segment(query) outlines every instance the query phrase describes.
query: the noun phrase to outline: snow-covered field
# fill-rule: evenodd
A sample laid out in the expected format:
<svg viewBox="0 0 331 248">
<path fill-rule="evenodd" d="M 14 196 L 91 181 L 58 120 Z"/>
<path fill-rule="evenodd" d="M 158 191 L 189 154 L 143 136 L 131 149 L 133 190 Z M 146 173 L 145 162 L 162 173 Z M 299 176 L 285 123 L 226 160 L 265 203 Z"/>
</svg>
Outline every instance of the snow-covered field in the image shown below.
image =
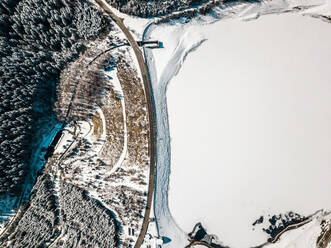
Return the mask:
<svg viewBox="0 0 331 248">
<path fill-rule="evenodd" d="M 240 4 L 227 8 L 217 9 L 212 15 L 187 22 L 183 19 L 170 24 L 154 25 L 147 31 L 145 38 L 157 39 L 163 42 L 165 48 L 152 50 L 145 49 L 153 86 L 157 117 L 158 143 L 157 179 L 154 209 L 160 235 L 170 238 L 171 242 L 163 247 L 184 247 L 187 242 L 187 234 L 197 221 L 203 221 L 209 232 L 217 234 L 224 243 L 233 247 L 247 247 L 265 242 L 267 238 L 258 227 L 254 232 L 251 225 L 260 215 L 282 213 L 290 210 L 309 215 L 321 208 L 331 208 L 331 200 L 326 198 L 330 185 L 328 181 L 330 156 L 328 150 L 330 143 L 330 98 L 328 76 L 330 50 L 328 45 L 331 39 L 330 24 L 308 17 L 298 16 L 302 14 L 316 17 L 329 14 L 329 3 L 322 1 L 272 1 L 251 5 Z M 242 22 L 237 19 L 250 20 L 265 14 L 286 12 L 285 11 L 300 12 L 295 15 L 265 16 L 253 22 Z M 169 128 L 166 91 L 170 81 L 169 97 L 170 133 Z M 188 58 L 178 76 L 171 80 L 179 71 L 186 57 Z M 281 240 L 278 247 L 287 247 L 288 243 Z M 208 25 L 216 20 L 231 18 L 238 20 L 225 20 Z M 170 194 L 168 188 L 170 176 Z"/>
<path fill-rule="evenodd" d="M 329 176 L 331 136 L 331 85 L 329 79 L 329 66 L 331 36 L 330 25 L 308 17 L 287 14 L 280 16 L 266 16 L 256 21 L 243 23 L 233 20 L 219 22 L 204 28 L 208 40 L 195 52 L 189 55 L 180 72 L 171 82 L 167 93 L 168 101 L 171 141 L 171 163 L 172 173 L 170 179 L 170 208 L 175 218 L 187 232 L 200 220 L 204 223 L 209 231 L 218 235 L 221 240 L 234 247 L 244 247 L 257 245 L 266 241 L 265 234 L 259 230 L 253 231 L 252 223 L 262 215 L 284 213 L 288 211 L 309 215 L 321 208 L 331 208 L 331 200 L 328 196 L 331 186 Z"/>
</svg>

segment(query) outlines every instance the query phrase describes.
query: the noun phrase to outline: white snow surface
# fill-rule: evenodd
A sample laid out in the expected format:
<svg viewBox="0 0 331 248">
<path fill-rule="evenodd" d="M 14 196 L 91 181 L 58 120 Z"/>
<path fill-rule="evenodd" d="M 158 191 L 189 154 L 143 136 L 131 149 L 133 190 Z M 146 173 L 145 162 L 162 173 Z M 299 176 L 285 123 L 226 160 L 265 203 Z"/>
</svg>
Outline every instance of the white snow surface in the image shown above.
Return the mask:
<svg viewBox="0 0 331 248">
<path fill-rule="evenodd" d="M 289 211 L 294 211 L 304 215 L 310 215 L 320 208 L 331 208 L 331 199 L 326 197 L 331 187 L 329 173 L 331 158 L 329 150 L 331 138 L 330 128 L 331 124 L 331 87 L 329 77 L 329 66 L 331 35 L 329 24 L 316 19 L 290 14 L 279 16 L 266 16 L 257 21 L 241 23 L 235 20 L 228 20 L 204 27 L 208 41 L 187 59 L 178 76 L 172 80 L 167 94 L 170 120 L 172 174 L 170 178 L 170 208 L 175 218 L 187 232 L 200 220 L 207 226 L 209 232 L 217 234 L 225 243 L 234 247 L 245 247 L 261 244 L 268 238 L 258 225 L 253 232 L 251 224 L 262 215 L 285 213 Z"/>
<path fill-rule="evenodd" d="M 149 69 L 152 83 L 155 102 L 157 125 L 157 175 L 155 195 L 154 210 L 160 236 L 165 236 L 171 239 L 170 244 L 164 244 L 163 247 L 183 247 L 188 244 L 186 232 L 192 231 L 186 229 L 182 230 L 182 223 L 177 224 L 171 213 L 176 209 L 176 203 L 172 204 L 170 212 L 168 200 L 169 186 L 169 177 L 172 178 L 171 171 L 170 162 L 171 157 L 170 148 L 170 140 L 166 94 L 168 84 L 173 77 L 177 75 L 188 53 L 189 53 L 203 43 L 208 36 L 204 30 L 207 25 L 217 21 L 231 18 L 245 21 L 254 20 L 262 15 L 289 12 L 295 12 L 300 15 L 306 15 L 326 20 L 324 16 L 330 16 L 330 1 L 317 0 L 295 1 L 277 1 L 279 0 L 259 3 L 236 3 L 216 8 L 211 15 L 196 18 L 187 22 L 185 18 L 166 24 L 149 26 L 144 35 L 144 39 L 158 39 L 164 43 L 164 49 L 144 49 L 145 55 Z M 195 216 L 191 209 L 192 205 L 186 205 L 186 211 L 196 220 L 200 220 L 209 214 L 208 207 L 204 210 L 205 216 Z M 283 237 L 279 242 L 279 247 L 299 247 L 294 244 L 292 246 L 284 245 Z M 174 185 L 170 184 L 172 192 L 176 191 L 178 187 L 183 187 L 183 185 Z M 206 86 L 201 89 L 207 91 L 203 94 L 209 95 L 208 87 Z M 189 170 L 186 178 L 182 178 L 182 181 L 189 180 Z M 262 236 L 260 235 L 257 242 L 260 242 Z M 194 71 L 194 73 L 204 73 L 200 71 Z M 304 248 L 305 247 L 310 247 L 306 242 Z M 306 232 L 315 232 L 310 229 Z M 183 97 L 181 101 L 185 100 L 183 91 Z M 301 233 L 301 229 L 295 230 Z M 289 231 L 288 234 L 293 233 L 294 231 Z M 172 194 L 169 195 L 171 200 Z M 219 223 L 220 227 L 223 223 Z M 248 244 L 243 247 L 248 247 Z M 174 91 L 176 87 L 174 84 Z"/>
<path fill-rule="evenodd" d="M 165 30 L 156 29 L 153 33 L 160 41 L 169 40 L 169 43 L 164 43 L 165 49 L 157 49 L 152 55 L 151 50 L 145 49 L 145 55 L 148 59 L 149 69 L 152 82 L 155 105 L 157 128 L 157 168 L 154 210 L 155 216 L 157 220 L 157 225 L 160 236 L 168 237 L 172 240 L 168 245 L 164 243 L 164 247 L 185 247 L 187 244 L 187 234 L 183 232 L 172 217 L 168 205 L 168 191 L 170 168 L 170 140 L 167 115 L 166 102 L 166 95 L 165 95 L 167 84 L 174 75 L 177 74 L 186 56 L 193 48 L 197 46 L 203 41 L 203 37 L 199 33 L 195 32 L 191 33 L 181 29 L 181 24 L 175 24 L 174 26 L 166 27 L 166 31 L 174 31 L 171 34 L 173 39 L 169 39 L 169 33 L 164 32 Z M 154 64 L 167 69 L 165 70 L 154 68 Z M 181 41 L 181 35 L 183 38 Z M 159 76 L 157 74 L 161 72 Z"/>
</svg>

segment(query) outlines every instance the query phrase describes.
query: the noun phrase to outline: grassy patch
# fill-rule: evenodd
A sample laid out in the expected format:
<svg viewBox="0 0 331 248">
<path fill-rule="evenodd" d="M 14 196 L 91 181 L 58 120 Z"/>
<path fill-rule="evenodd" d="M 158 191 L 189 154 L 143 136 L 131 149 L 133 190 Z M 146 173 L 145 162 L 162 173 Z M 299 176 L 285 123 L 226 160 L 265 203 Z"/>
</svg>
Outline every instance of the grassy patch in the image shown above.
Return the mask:
<svg viewBox="0 0 331 248">
<path fill-rule="evenodd" d="M 92 118 L 92 120 L 94 127 L 93 134 L 98 137 L 97 138 L 101 137 L 101 135 L 103 131 L 103 124 L 101 119 L 99 113 L 95 113 L 97 114 Z"/>
</svg>

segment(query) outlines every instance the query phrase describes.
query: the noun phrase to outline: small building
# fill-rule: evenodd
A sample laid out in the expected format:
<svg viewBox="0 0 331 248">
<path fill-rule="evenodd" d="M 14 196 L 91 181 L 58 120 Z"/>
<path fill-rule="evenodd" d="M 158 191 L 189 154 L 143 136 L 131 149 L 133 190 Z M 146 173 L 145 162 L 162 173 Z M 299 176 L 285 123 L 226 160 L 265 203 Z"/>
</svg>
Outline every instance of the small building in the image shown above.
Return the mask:
<svg viewBox="0 0 331 248">
<path fill-rule="evenodd" d="M 137 42 L 138 46 L 142 46 L 149 45 L 145 47 L 150 48 L 163 48 L 163 43 L 157 40 L 152 40 L 148 41 L 139 41 Z"/>
</svg>

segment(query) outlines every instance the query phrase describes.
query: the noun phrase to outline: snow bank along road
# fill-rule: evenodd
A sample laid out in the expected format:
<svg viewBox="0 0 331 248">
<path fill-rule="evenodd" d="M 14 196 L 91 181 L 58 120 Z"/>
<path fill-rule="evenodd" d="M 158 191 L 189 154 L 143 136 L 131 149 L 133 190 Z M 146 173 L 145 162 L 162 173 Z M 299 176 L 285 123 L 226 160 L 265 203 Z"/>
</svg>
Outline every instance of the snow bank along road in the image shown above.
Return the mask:
<svg viewBox="0 0 331 248">
<path fill-rule="evenodd" d="M 149 182 L 147 204 L 144 217 L 142 228 L 134 248 L 138 248 L 141 246 L 147 231 L 152 201 L 154 189 L 155 179 L 156 152 L 156 131 L 155 118 L 153 98 L 151 84 L 149 79 L 147 67 L 142 53 L 137 43 L 134 39 L 132 35 L 126 27 L 121 19 L 113 13 L 110 7 L 105 0 L 95 0 L 110 16 L 126 36 L 130 44 L 133 49 L 139 64 L 144 86 L 146 99 L 148 107 L 148 111 L 150 130 L 149 145 L 150 165 Z"/>
</svg>

